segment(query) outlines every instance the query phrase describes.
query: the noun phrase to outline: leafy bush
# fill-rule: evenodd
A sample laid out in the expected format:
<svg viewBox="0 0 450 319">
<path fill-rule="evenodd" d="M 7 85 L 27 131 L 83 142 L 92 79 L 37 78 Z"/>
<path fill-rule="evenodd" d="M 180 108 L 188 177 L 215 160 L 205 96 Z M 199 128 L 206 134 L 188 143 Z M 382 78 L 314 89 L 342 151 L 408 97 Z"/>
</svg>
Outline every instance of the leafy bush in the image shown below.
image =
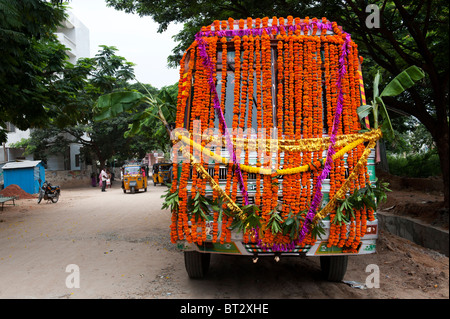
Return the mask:
<svg viewBox="0 0 450 319">
<path fill-rule="evenodd" d="M 437 176 L 441 175 L 441 171 L 439 159 L 438 154 L 434 151 L 430 151 L 425 153 L 420 153 L 404 157 L 400 157 L 388 155 L 387 157 L 389 166 L 389 170 L 391 174 L 399 176 L 416 177 L 420 178 L 424 178 L 432 176 Z"/>
</svg>

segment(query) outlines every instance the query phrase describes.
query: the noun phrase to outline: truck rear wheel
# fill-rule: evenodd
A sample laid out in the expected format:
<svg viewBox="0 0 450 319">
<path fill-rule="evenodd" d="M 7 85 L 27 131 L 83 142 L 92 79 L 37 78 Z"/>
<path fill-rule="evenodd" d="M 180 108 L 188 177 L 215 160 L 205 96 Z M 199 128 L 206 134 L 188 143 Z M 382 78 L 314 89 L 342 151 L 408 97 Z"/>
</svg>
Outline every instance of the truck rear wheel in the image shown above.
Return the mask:
<svg viewBox="0 0 450 319">
<path fill-rule="evenodd" d="M 337 282 L 342 281 L 345 275 L 347 268 L 348 260 L 348 256 L 320 256 L 320 260 L 321 270 L 325 278 L 329 281 Z"/>
<path fill-rule="evenodd" d="M 185 251 L 184 254 L 185 267 L 189 277 L 192 279 L 198 279 L 204 277 L 208 271 L 210 263 L 210 253 L 200 253 L 196 251 Z"/>
</svg>

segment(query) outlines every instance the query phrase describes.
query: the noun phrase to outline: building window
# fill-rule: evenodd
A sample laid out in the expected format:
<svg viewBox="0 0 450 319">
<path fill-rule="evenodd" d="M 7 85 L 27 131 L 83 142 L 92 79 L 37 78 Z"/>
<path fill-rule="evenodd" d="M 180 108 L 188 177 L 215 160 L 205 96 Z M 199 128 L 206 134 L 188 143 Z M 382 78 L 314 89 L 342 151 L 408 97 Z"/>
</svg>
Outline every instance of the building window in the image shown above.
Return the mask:
<svg viewBox="0 0 450 319">
<path fill-rule="evenodd" d="M 80 167 L 80 154 L 76 154 L 75 157 L 75 167 Z"/>
<path fill-rule="evenodd" d="M 7 122 L 6 125 L 7 125 L 6 130 L 8 132 L 15 132 L 16 128 L 15 127 L 12 123 Z"/>
</svg>

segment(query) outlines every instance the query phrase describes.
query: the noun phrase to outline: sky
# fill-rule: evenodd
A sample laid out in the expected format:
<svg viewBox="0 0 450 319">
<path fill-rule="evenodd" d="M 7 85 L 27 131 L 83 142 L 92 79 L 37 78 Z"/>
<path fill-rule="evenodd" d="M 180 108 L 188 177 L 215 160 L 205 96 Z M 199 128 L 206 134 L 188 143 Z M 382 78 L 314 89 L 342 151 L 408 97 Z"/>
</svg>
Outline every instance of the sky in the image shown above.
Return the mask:
<svg viewBox="0 0 450 319">
<path fill-rule="evenodd" d="M 167 67 L 167 58 L 171 53 L 171 51 L 176 45 L 172 38 L 178 31 L 182 29 L 182 25 L 171 24 L 165 33 L 157 33 L 158 24 L 150 17 L 140 17 L 136 14 L 131 14 L 116 10 L 106 6 L 106 0 L 70 0 L 69 5 L 70 9 L 81 22 L 89 29 L 90 41 L 90 53 L 92 58 L 99 51 L 99 45 L 115 46 L 118 50 L 116 54 L 123 57 L 128 61 L 134 63 L 135 76 L 139 82 L 150 84 L 159 89 L 165 86 L 175 84 L 179 79 L 179 70 Z"/>
</svg>

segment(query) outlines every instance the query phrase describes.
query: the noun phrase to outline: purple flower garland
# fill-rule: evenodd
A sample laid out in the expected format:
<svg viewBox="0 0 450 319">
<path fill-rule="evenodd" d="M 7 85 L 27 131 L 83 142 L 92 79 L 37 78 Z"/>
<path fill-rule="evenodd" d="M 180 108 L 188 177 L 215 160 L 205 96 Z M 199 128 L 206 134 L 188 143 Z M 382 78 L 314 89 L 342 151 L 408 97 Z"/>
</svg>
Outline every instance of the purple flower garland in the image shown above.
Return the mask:
<svg viewBox="0 0 450 319">
<path fill-rule="evenodd" d="M 299 29 L 302 32 L 312 31 L 315 25 L 318 30 L 332 31 L 333 30 L 331 21 L 325 23 L 318 21 L 316 22 L 312 21 L 307 23 L 303 22 L 293 25 L 285 25 L 256 28 L 247 29 L 227 30 L 219 30 L 201 31 L 196 34 L 196 39 L 203 37 L 210 37 L 214 36 L 223 37 L 227 37 L 256 35 L 261 36 L 265 32 L 270 35 L 274 31 L 277 33 L 284 31 L 290 32 L 294 32 Z"/>
<path fill-rule="evenodd" d="M 350 40 L 350 36 L 348 33 L 344 33 L 346 36 L 343 44 L 339 61 L 339 73 L 336 85 L 337 87 L 338 94 L 336 110 L 332 129 L 332 133 L 330 137 L 330 144 L 327 153 L 326 161 L 323 169 L 317 180 L 314 190 L 314 196 L 302 228 L 299 233 L 299 236 L 297 240 L 298 244 L 302 242 L 309 231 L 313 218 L 315 217 L 316 211 L 322 199 L 322 194 L 321 190 L 322 186 L 322 181 L 326 178 L 330 171 L 331 165 L 333 161 L 332 157 L 335 153 L 334 146 L 336 141 L 336 137 L 338 129 L 343 108 L 343 100 L 342 81 L 346 73 L 345 60 L 349 52 Z"/>
<path fill-rule="evenodd" d="M 269 35 L 273 29 L 277 32 L 285 30 L 292 31 L 299 29 L 303 32 L 313 29 L 313 25 L 316 25 L 319 30 L 332 30 L 332 24 L 329 22 L 325 23 L 317 22 L 311 22 L 308 24 L 304 23 L 288 26 L 274 26 L 262 28 L 231 30 L 201 31 L 196 34 L 195 38 L 197 42 L 203 66 L 208 70 L 208 81 L 213 98 L 214 107 L 223 130 L 222 132 L 225 136 L 228 150 L 232 157 L 233 162 L 238 179 L 241 193 L 244 199 L 245 206 L 249 204 L 248 199 L 248 194 L 244 183 L 240 165 L 237 161 L 236 156 L 220 104 L 213 76 L 214 72 L 214 66 L 206 50 L 206 42 L 203 37 L 215 36 L 222 37 L 228 37 L 250 35 L 262 35 L 264 31 Z M 350 40 L 350 35 L 344 32 L 345 36 L 339 60 L 339 73 L 336 85 L 338 92 L 336 111 L 333 123 L 332 132 L 330 139 L 330 144 L 328 148 L 326 161 L 323 169 L 317 180 L 314 190 L 314 196 L 301 230 L 297 239 L 288 244 L 274 244 L 270 247 L 262 244 L 261 239 L 258 238 L 258 230 L 254 230 L 258 246 L 264 249 L 272 249 L 272 251 L 284 251 L 294 249 L 295 245 L 300 244 L 304 239 L 310 230 L 311 223 L 322 198 L 322 182 L 329 173 L 332 162 L 332 157 L 335 153 L 334 147 L 337 133 L 343 108 L 343 100 L 342 81 L 346 73 L 345 60 L 349 52 Z"/>
<path fill-rule="evenodd" d="M 248 194 L 244 183 L 242 173 L 240 168 L 240 164 L 237 160 L 235 151 L 233 147 L 226 123 L 220 105 L 216 88 L 213 77 L 214 71 L 214 66 L 207 52 L 206 47 L 206 43 L 204 39 L 197 32 L 196 39 L 198 46 L 200 55 L 202 59 L 202 63 L 208 71 L 208 81 L 213 98 L 214 107 L 218 116 L 220 124 L 221 124 L 223 129 L 222 134 L 224 134 L 226 138 L 226 142 L 229 153 L 232 154 L 232 159 L 235 166 L 235 173 L 237 173 L 240 190 L 243 197 L 245 205 L 249 204 L 248 198 Z"/>
</svg>

